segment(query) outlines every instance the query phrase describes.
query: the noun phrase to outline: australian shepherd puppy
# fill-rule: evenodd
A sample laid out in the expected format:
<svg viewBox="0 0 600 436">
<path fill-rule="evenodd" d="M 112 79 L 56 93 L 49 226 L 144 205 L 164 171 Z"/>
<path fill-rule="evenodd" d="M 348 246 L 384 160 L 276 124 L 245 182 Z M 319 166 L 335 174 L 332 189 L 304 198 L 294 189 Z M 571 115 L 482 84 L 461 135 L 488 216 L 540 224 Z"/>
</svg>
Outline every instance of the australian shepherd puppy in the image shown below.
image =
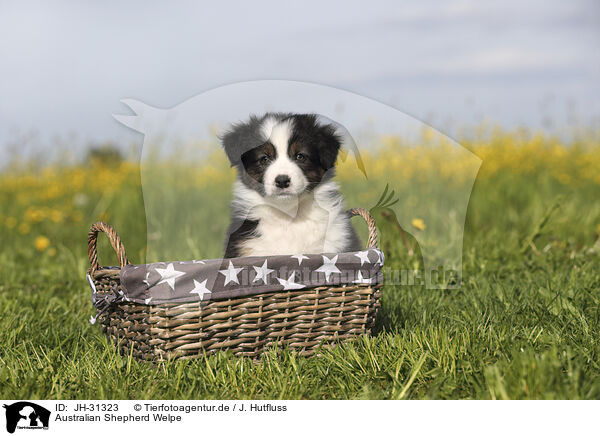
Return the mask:
<svg viewBox="0 0 600 436">
<path fill-rule="evenodd" d="M 352 227 L 337 185 L 332 181 L 336 159 L 341 145 L 341 139 L 333 125 L 320 122 L 315 114 L 268 113 L 261 117 L 251 116 L 248 121 L 234 125 L 222 138 L 223 147 L 232 165 L 237 168 L 238 176 L 234 185 L 231 222 L 225 246 L 225 257 L 230 257 L 353 251 L 360 249 L 360 242 Z"/>
</svg>

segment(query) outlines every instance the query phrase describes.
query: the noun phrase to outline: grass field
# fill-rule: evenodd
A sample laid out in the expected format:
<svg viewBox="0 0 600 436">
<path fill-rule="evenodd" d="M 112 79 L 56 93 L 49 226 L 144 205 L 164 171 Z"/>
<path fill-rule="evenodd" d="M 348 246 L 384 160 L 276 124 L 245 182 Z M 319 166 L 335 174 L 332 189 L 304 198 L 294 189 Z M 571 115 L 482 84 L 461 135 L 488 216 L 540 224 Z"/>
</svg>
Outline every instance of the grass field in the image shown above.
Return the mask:
<svg viewBox="0 0 600 436">
<path fill-rule="evenodd" d="M 463 286 L 457 290 L 429 290 L 422 286 L 383 286 L 383 306 L 377 324 L 377 334 L 323 352 L 322 356 L 304 359 L 289 352 L 267 354 L 259 364 L 223 353 L 189 361 L 151 365 L 119 356 L 98 327 L 87 322 L 93 312 L 85 279 L 87 265 L 86 236 L 90 224 L 102 218 L 118 228 L 133 262 L 144 260 L 146 229 L 139 170 L 135 163 L 89 161 L 76 166 L 16 164 L 0 175 L 0 397 L 40 399 L 221 399 L 244 398 L 267 399 L 541 399 L 600 399 L 600 143 L 595 135 L 574 135 L 570 141 L 518 131 L 497 131 L 461 142 L 484 160 L 468 207 L 463 252 Z M 343 167 L 338 176 L 349 205 L 373 205 L 383 184 L 390 182 L 401 199 L 410 194 L 401 188 L 414 179 L 443 186 L 460 177 L 461 162 L 436 162 L 436 147 L 427 147 L 407 156 L 394 138 L 386 138 L 383 147 L 365 155 L 366 164 L 377 167 L 371 177 L 376 189 L 361 192 Z M 212 199 L 219 205 L 207 218 L 201 244 L 187 246 L 198 257 L 215 257 L 220 255 L 232 174 L 222 159 L 214 168 L 192 169 L 186 186 L 166 185 L 163 189 L 187 189 L 200 199 Z M 415 238 L 409 238 L 417 254 L 409 255 L 395 225 L 385 217 L 378 215 L 387 270 L 421 268 Z M 103 265 L 117 262 L 104 240 L 99 254 Z M 428 232 L 428 222 L 415 215 L 410 233 Z"/>
</svg>

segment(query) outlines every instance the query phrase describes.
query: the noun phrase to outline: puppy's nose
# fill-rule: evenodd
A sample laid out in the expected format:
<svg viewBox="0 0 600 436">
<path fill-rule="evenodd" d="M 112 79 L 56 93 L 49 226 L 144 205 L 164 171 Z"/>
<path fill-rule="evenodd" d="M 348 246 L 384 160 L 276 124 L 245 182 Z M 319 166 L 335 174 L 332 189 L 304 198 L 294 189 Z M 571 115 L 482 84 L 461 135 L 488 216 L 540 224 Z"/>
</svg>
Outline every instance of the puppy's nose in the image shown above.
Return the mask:
<svg viewBox="0 0 600 436">
<path fill-rule="evenodd" d="M 285 175 L 277 175 L 275 179 L 275 183 L 278 188 L 285 188 L 289 187 L 290 183 L 290 179 L 289 176 Z"/>
</svg>

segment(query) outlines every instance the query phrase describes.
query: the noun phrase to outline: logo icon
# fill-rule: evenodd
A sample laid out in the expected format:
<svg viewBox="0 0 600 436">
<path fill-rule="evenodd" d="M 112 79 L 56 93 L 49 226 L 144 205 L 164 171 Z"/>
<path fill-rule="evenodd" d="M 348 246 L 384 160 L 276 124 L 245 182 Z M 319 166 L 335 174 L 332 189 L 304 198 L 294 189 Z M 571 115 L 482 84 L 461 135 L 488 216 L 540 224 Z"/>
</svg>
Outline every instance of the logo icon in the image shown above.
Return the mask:
<svg viewBox="0 0 600 436">
<path fill-rule="evenodd" d="M 43 407 L 31 402 L 21 401 L 23 402 L 17 402 L 10 405 L 2 405 L 6 410 L 6 428 L 9 433 L 14 433 L 16 428 L 23 429 L 48 429 L 50 416 L 51 412 Z"/>
</svg>

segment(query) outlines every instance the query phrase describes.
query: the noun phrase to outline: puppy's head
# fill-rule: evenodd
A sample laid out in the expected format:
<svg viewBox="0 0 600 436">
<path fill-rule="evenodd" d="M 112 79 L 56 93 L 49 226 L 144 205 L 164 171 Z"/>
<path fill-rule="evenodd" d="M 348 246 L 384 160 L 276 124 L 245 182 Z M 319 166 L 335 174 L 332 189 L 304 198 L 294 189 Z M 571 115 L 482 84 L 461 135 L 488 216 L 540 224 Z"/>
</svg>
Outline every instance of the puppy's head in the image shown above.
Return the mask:
<svg viewBox="0 0 600 436">
<path fill-rule="evenodd" d="M 272 113 L 259 117 L 252 116 L 247 122 L 236 124 L 222 137 L 223 145 L 232 165 L 237 167 L 242 181 L 248 186 L 264 196 L 283 199 L 297 196 L 312 189 L 325 179 L 330 178 L 341 144 L 340 138 L 331 124 L 320 123 L 315 115 L 309 114 L 296 115 L 292 114 Z"/>
</svg>

